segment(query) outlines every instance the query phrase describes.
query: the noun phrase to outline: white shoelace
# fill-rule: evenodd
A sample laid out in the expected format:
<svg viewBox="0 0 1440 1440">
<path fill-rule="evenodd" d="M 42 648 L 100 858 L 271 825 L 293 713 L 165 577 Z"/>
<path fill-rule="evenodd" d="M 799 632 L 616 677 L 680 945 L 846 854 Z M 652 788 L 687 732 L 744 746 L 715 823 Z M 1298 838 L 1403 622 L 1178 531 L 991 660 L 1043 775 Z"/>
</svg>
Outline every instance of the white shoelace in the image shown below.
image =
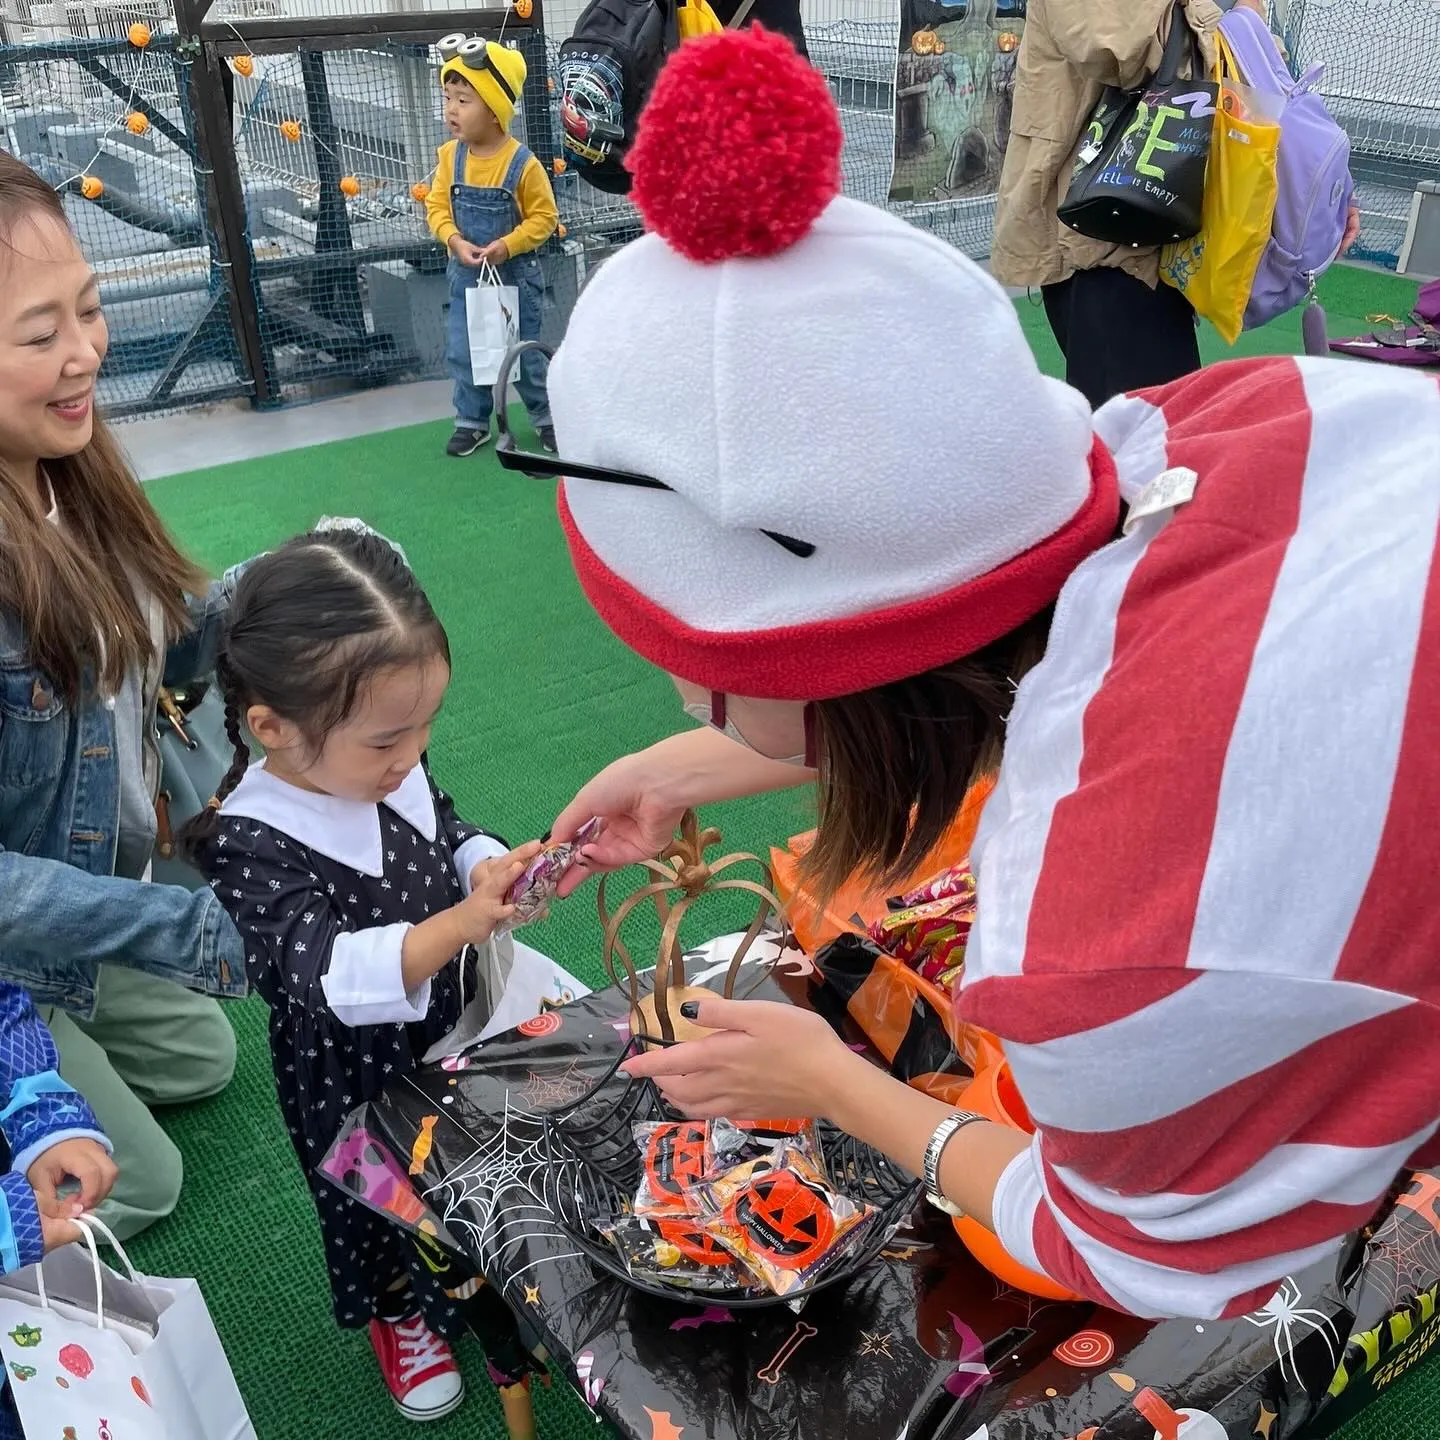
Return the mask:
<svg viewBox="0 0 1440 1440">
<path fill-rule="evenodd" d="M 399 1344 L 399 1363 L 402 1381 L 409 1383 L 417 1374 L 432 1366 L 443 1362 L 448 1358 L 444 1341 L 428 1329 L 422 1316 L 418 1316 L 395 1326 Z"/>
</svg>

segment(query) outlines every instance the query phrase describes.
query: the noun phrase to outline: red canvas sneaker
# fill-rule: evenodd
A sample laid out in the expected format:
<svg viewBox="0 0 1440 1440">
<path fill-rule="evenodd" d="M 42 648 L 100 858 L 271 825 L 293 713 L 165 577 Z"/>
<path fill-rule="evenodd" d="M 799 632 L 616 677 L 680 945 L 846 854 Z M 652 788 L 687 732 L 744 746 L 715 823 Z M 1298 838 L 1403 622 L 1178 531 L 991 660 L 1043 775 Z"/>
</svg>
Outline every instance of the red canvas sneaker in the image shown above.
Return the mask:
<svg viewBox="0 0 1440 1440">
<path fill-rule="evenodd" d="M 439 1419 L 453 1412 L 464 1400 L 464 1383 L 449 1344 L 429 1330 L 419 1314 L 402 1321 L 371 1320 L 370 1336 L 383 1376 L 398 1409 L 410 1419 L 423 1422 Z"/>
</svg>

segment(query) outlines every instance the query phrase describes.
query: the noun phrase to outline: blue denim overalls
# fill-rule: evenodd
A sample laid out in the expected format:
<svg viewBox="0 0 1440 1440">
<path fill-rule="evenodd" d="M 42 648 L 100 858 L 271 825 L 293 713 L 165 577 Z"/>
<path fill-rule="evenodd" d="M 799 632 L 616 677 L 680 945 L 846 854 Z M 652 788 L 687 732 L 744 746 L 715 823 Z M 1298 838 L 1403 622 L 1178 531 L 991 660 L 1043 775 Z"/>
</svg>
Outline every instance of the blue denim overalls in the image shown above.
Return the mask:
<svg viewBox="0 0 1440 1440">
<path fill-rule="evenodd" d="M 465 240 L 482 247 L 510 233 L 522 220 L 517 195 L 521 176 L 533 153 L 519 144 L 500 187 L 479 187 L 463 183 L 468 163 L 468 146 L 459 140 L 454 161 L 455 182 L 450 191 L 452 220 Z M 489 424 L 493 406 L 492 388 L 473 384 L 465 292 L 479 283 L 482 273 L 451 256 L 448 268 L 450 290 L 447 359 L 454 386 L 454 406 L 458 425 L 479 430 Z M 519 339 L 540 338 L 543 290 L 542 270 L 538 254 L 529 251 L 498 267 L 503 283 L 517 288 L 519 300 Z M 535 427 L 551 425 L 551 417 L 545 379 L 547 360 L 532 350 L 521 358 L 516 386 Z"/>
</svg>

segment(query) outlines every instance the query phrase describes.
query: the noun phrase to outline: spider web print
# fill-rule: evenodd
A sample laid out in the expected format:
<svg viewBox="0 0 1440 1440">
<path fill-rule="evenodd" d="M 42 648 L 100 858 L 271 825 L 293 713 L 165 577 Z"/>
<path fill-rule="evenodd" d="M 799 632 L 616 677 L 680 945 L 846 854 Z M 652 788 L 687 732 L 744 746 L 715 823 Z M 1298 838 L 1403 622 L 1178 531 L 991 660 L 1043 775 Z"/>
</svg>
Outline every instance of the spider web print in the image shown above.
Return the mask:
<svg viewBox="0 0 1440 1440">
<path fill-rule="evenodd" d="M 467 1161 L 424 1195 L 440 1211 L 443 1222 L 453 1234 L 464 1235 L 472 1250 L 472 1256 L 487 1275 L 496 1273 L 506 1253 L 540 1237 L 570 1243 L 543 1197 L 541 1179 L 549 1162 L 536 1114 L 512 1105 L 508 1092 L 499 1130 L 491 1140 L 481 1143 Z M 505 1277 L 501 1292 L 516 1284 L 523 1291 L 522 1277 L 539 1265 L 584 1256 L 582 1251 L 572 1250 L 558 1255 L 545 1254 Z M 518 1121 L 535 1130 L 530 1139 L 515 1133 L 512 1123 Z"/>
<path fill-rule="evenodd" d="M 1384 1297 L 1387 1313 L 1410 1304 L 1419 1293 L 1435 1283 L 1440 1274 L 1440 1232 L 1423 1216 L 1402 1208 L 1394 1210 L 1369 1243 L 1365 1277 Z"/>
<path fill-rule="evenodd" d="M 1043 1298 L 1014 1288 L 991 1275 L 995 1301 L 1012 1303 L 1025 1310 L 1025 1327 L 1031 1330 L 1036 1316 L 1045 1311 L 1062 1305 L 1066 1302 Z"/>
</svg>

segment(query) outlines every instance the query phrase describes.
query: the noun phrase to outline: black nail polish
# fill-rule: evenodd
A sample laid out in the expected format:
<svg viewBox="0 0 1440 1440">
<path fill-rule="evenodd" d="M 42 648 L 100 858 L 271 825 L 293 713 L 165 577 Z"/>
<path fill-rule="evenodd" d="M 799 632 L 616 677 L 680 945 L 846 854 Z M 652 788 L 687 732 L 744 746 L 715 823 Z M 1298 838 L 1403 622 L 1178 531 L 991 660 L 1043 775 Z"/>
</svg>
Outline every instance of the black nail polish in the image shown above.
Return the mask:
<svg viewBox="0 0 1440 1440">
<path fill-rule="evenodd" d="M 688 1020 L 697 1020 L 699 1011 L 699 1001 L 690 1000 L 682 1003 L 680 1007 L 680 1013 L 682 1017 Z"/>
</svg>

